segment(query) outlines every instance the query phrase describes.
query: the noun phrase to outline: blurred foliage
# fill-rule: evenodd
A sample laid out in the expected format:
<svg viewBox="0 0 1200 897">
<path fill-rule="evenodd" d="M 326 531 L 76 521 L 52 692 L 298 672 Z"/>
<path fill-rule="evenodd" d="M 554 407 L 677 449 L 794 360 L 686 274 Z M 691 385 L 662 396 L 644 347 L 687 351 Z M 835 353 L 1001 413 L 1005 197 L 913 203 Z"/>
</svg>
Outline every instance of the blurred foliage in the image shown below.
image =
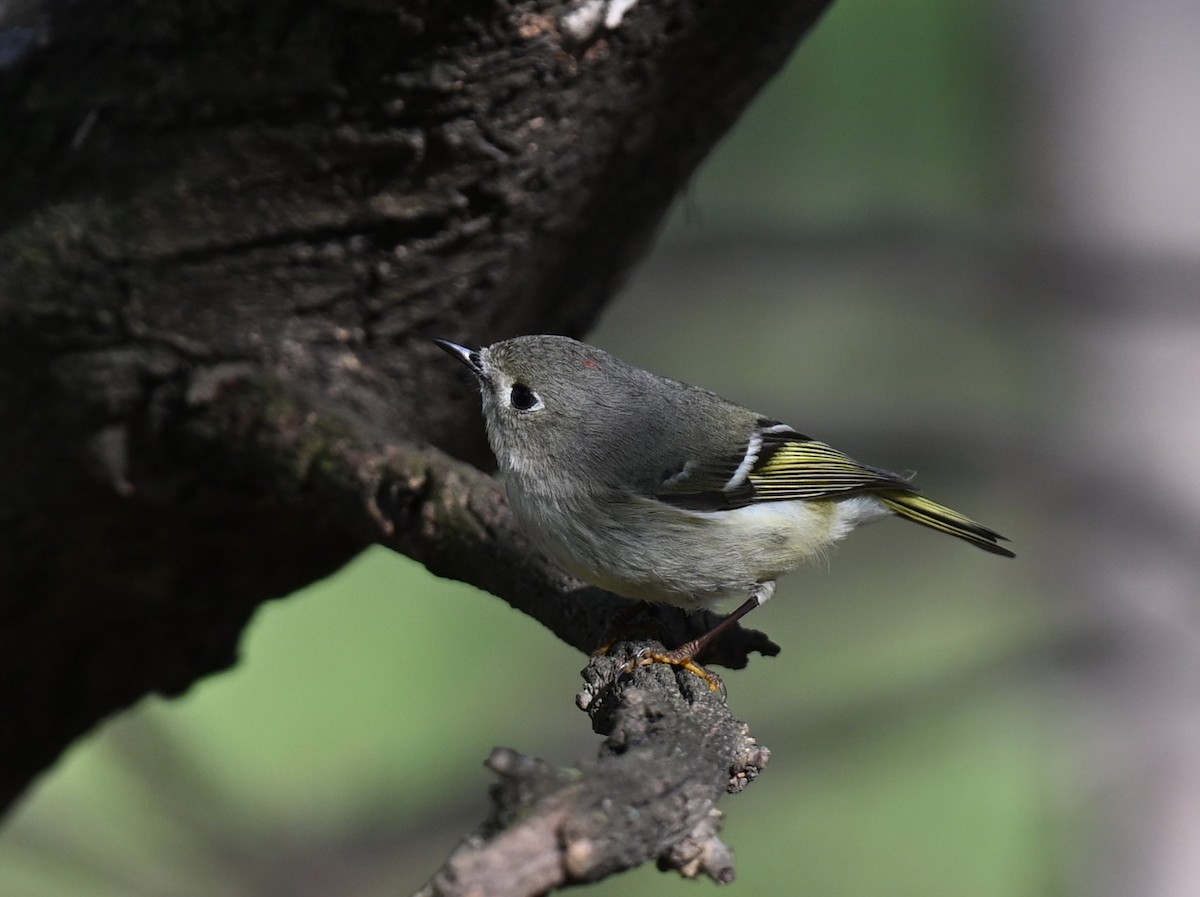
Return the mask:
<svg viewBox="0 0 1200 897">
<path fill-rule="evenodd" d="M 684 210 L 684 223 L 698 216 L 710 229 L 759 231 L 777 238 L 800 232 L 973 225 L 989 214 L 1005 195 L 1012 162 L 1007 152 L 1008 98 L 1000 41 L 1005 32 L 1001 6 L 952 0 L 908 0 L 905 4 L 875 0 L 837 2 L 796 54 L 785 72 L 758 97 L 748 112 L 704 166 Z"/>
<path fill-rule="evenodd" d="M 1060 893 L 1074 819 L 1055 786 L 1061 751 L 1039 677 L 1060 629 L 1038 605 L 1036 522 L 1009 480 L 995 436 L 1019 427 L 1037 398 L 1037 383 L 1020 356 L 1020 332 L 984 279 L 942 271 L 937 258 L 919 264 L 820 248 L 837 235 L 890 233 L 917 244 L 931 231 L 953 235 L 985 230 L 1019 177 L 1008 145 L 1008 85 L 995 6 L 948 0 L 841 0 L 700 173 L 651 259 L 608 313 L 592 339 L 631 361 L 717 389 L 885 467 L 921 466 L 920 481 L 937 497 L 1012 535 L 1020 558 L 1008 563 L 893 521 L 857 534 L 825 564 L 785 579 L 775 600 L 749 620 L 784 645 L 783 654 L 727 676 L 731 706 L 774 753 L 765 778 L 724 805 L 744 893 L 906 896 L 1034 897 Z M 495 744 L 565 762 L 594 754 L 596 741 L 572 701 L 584 659 L 518 613 L 469 587 L 439 580 L 384 550 L 372 550 L 333 578 L 260 610 L 244 640 L 241 664 L 174 701 L 148 700 L 75 746 L 29 795 L 0 835 L 0 893 L 35 897 L 131 895 L 389 895 L 413 890 L 484 816 L 488 776 L 481 762 Z M 592 895 L 675 894 L 696 886 L 644 869 L 589 889 Z"/>
</svg>

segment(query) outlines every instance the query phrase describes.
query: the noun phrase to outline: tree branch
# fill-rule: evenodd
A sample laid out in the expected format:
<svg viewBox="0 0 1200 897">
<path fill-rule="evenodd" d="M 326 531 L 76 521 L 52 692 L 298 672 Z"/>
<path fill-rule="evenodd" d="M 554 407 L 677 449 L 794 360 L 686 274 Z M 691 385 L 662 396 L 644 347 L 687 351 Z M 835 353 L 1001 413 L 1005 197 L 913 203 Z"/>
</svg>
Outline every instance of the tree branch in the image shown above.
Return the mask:
<svg viewBox="0 0 1200 897">
<path fill-rule="evenodd" d="M 705 875 L 722 884 L 734 880 L 732 851 L 718 838 L 722 815 L 714 806 L 722 794 L 739 792 L 763 770 L 769 756 L 705 683 L 693 674 L 657 664 L 621 675 L 630 654 L 596 657 L 584 672 L 586 685 L 577 702 L 592 717 L 594 730 L 606 736 L 595 761 L 563 770 L 508 749 L 496 749 L 486 764 L 502 778 L 491 790 L 492 813 L 477 835 L 465 839 L 419 893 L 420 897 L 530 897 L 563 885 L 596 881 L 651 860 L 688 878 Z"/>
<path fill-rule="evenodd" d="M 588 654 L 603 643 L 613 620 L 633 603 L 574 579 L 536 550 L 516 525 L 497 480 L 433 447 L 367 441 L 356 428 L 328 413 L 322 416 L 279 383 L 247 380 L 223 382 L 215 392 L 192 390 L 187 397 L 190 413 L 177 415 L 184 425 L 172 441 L 194 469 L 203 470 L 213 484 L 241 467 L 240 478 L 271 484 L 270 500 L 301 515 L 322 515 L 328 524 L 365 542 L 384 544 L 419 561 L 436 574 L 464 581 L 495 595 L 543 624 L 562 640 Z M 644 615 L 658 638 L 671 645 L 681 644 L 713 627 L 720 618 L 707 611 L 688 614 L 674 607 L 648 606 Z M 739 670 L 752 650 L 773 657 L 780 649 L 762 633 L 737 627 L 709 648 L 704 660 Z"/>
</svg>

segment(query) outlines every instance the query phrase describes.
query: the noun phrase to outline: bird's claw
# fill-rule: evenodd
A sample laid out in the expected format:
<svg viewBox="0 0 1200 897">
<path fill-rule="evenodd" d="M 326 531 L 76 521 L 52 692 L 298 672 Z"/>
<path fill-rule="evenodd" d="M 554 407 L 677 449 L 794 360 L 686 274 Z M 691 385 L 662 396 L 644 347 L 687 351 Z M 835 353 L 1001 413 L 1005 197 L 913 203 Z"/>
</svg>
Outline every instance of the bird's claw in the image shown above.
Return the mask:
<svg viewBox="0 0 1200 897">
<path fill-rule="evenodd" d="M 637 668 L 657 663 L 666 664 L 687 670 L 705 681 L 712 692 L 724 694 L 725 689 L 721 678 L 697 663 L 692 655 L 675 651 L 655 651 L 647 649 L 641 651 L 624 666 L 622 673 L 630 676 Z"/>
</svg>

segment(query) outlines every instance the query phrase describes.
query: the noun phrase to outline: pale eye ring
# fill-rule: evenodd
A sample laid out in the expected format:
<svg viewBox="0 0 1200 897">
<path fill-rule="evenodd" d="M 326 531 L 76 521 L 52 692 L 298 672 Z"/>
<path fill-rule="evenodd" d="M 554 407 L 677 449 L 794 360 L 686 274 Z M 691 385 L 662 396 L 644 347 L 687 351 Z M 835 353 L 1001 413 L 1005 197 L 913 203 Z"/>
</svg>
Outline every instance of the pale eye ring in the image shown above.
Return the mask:
<svg viewBox="0 0 1200 897">
<path fill-rule="evenodd" d="M 541 400 L 533 390 L 521 383 L 514 383 L 511 388 L 509 397 L 511 406 L 519 411 L 530 411 L 538 409 L 542 406 Z"/>
</svg>

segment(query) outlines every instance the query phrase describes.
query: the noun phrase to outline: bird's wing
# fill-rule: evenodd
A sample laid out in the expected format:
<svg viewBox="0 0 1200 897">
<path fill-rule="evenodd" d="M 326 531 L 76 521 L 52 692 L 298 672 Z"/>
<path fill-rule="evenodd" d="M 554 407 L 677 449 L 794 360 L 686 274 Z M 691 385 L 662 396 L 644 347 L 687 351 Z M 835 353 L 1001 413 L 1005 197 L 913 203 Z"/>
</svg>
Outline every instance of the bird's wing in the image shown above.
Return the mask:
<svg viewBox="0 0 1200 897">
<path fill-rule="evenodd" d="M 760 502 L 829 499 L 860 493 L 887 490 L 916 491 L 909 481 L 891 472 L 861 464 L 826 444 L 809 438 L 778 422 L 763 419 L 744 445 L 727 453 L 715 452 L 706 457 L 693 458 L 664 478 L 656 493 L 657 499 L 674 506 L 697 510 L 729 510 Z"/>
</svg>

